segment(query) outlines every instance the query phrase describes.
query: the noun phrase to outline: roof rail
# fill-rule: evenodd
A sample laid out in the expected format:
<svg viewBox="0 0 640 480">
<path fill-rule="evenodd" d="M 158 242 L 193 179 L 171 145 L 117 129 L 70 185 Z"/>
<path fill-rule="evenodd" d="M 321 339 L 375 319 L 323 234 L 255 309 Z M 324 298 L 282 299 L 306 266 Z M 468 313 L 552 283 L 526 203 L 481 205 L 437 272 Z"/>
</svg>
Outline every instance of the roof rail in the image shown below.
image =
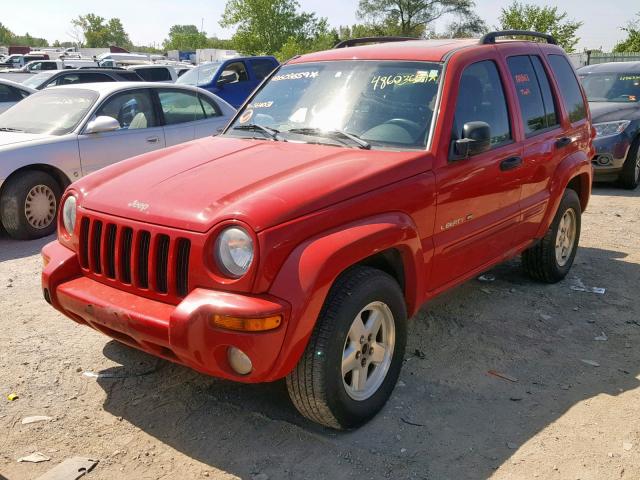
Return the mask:
<svg viewBox="0 0 640 480">
<path fill-rule="evenodd" d="M 533 31 L 519 30 L 507 30 L 505 31 L 497 31 L 488 33 L 481 37 L 479 41 L 480 44 L 496 44 L 496 37 L 517 36 L 527 36 L 545 39 L 549 44 L 557 45 L 556 39 L 551 35 Z"/>
<path fill-rule="evenodd" d="M 419 38 L 411 37 L 387 36 L 382 36 L 378 37 L 365 37 L 349 39 L 341 41 L 334 46 L 333 49 L 352 47 L 354 46 L 372 43 L 383 43 L 398 42 L 416 40 L 420 40 Z"/>
</svg>

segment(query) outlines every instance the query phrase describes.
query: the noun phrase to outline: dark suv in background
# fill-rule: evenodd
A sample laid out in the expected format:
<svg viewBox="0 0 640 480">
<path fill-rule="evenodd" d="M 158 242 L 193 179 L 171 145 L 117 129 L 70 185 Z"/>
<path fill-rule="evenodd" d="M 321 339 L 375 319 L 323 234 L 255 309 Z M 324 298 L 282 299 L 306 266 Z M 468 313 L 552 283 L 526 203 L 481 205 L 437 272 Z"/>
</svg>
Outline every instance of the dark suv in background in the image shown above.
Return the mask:
<svg viewBox="0 0 640 480">
<path fill-rule="evenodd" d="M 640 62 L 618 62 L 600 64 L 583 67 L 578 72 L 588 98 L 594 127 L 597 133 L 594 143 L 596 153 L 593 159 L 596 180 L 609 181 L 618 181 L 621 187 L 634 190 L 640 182 Z"/>
<path fill-rule="evenodd" d="M 71 84 L 122 81 L 144 81 L 136 72 L 122 69 L 84 68 L 82 69 L 70 69 L 64 70 L 43 72 L 33 76 L 24 81 L 23 84 L 32 88 L 39 90 L 52 86 L 71 85 Z"/>
</svg>

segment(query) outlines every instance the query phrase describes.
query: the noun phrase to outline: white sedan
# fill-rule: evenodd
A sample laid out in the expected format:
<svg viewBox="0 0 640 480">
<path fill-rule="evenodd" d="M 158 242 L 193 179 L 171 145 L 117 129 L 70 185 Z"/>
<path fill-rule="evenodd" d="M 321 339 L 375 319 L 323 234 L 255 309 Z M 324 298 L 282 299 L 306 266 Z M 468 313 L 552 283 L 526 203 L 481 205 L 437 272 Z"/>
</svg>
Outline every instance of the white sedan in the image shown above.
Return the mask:
<svg viewBox="0 0 640 480">
<path fill-rule="evenodd" d="M 17 103 L 33 93 L 37 92 L 37 90 L 9 80 L 4 79 L 0 79 L 0 113 L 5 111 Z"/>
<path fill-rule="evenodd" d="M 8 234 L 17 239 L 31 239 L 47 235 L 55 231 L 57 206 L 61 193 L 74 180 L 113 163 L 136 155 L 219 133 L 236 110 L 223 100 L 207 91 L 195 87 L 139 82 L 106 82 L 53 87 L 33 94 L 0 116 L 0 220 Z"/>
</svg>

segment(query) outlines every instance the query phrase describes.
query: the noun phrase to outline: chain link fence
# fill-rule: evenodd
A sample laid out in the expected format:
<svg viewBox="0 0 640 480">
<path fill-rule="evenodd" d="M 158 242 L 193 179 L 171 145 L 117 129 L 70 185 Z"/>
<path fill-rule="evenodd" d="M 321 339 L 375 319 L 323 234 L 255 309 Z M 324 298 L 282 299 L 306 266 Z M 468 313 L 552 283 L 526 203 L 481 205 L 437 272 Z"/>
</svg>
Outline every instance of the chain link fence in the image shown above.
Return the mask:
<svg viewBox="0 0 640 480">
<path fill-rule="evenodd" d="M 640 61 L 640 52 L 611 53 L 597 52 L 587 52 L 570 54 L 569 57 L 576 68 L 588 65 L 598 64 L 610 62 Z"/>
</svg>

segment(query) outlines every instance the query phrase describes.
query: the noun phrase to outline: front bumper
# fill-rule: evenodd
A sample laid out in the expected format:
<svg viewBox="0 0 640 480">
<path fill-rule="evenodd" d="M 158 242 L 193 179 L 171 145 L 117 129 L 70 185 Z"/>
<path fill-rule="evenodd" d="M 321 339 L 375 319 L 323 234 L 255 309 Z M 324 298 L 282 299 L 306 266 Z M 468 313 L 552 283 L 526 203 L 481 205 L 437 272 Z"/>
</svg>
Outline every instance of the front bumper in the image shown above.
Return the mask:
<svg viewBox="0 0 640 480">
<path fill-rule="evenodd" d="M 631 140 L 624 132 L 620 134 L 594 139 L 595 154 L 592 160 L 594 168 L 594 175 L 596 180 L 603 180 L 616 179 L 622 169 L 631 145 Z"/>
<path fill-rule="evenodd" d="M 123 343 L 212 376 L 250 383 L 275 380 L 271 373 L 284 341 L 290 308 L 286 302 L 269 296 L 253 296 L 195 288 L 176 306 L 123 291 L 83 276 L 75 253 L 54 240 L 44 247 L 42 253 L 45 263 L 42 275 L 43 292 L 46 300 L 55 308 L 78 323 L 89 326 Z M 208 322 L 215 313 L 225 315 L 243 317 L 264 317 L 279 314 L 284 318 L 281 325 L 273 330 L 256 333 L 235 332 L 214 327 Z M 234 373 L 227 360 L 227 349 L 231 346 L 239 348 L 249 356 L 254 368 L 247 376 Z"/>
</svg>

